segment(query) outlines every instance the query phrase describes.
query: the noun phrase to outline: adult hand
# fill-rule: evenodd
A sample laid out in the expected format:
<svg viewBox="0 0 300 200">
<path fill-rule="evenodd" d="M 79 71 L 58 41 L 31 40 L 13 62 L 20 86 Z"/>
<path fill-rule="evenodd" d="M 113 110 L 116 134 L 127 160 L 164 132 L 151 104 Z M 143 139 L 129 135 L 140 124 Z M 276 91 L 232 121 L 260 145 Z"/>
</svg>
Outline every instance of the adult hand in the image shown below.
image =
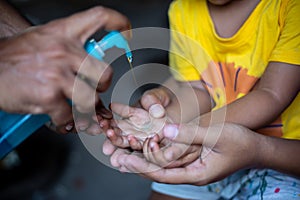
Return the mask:
<svg viewBox="0 0 300 200">
<path fill-rule="evenodd" d="M 217 125 L 207 128 L 202 128 L 196 125 L 190 124 L 182 125 L 178 128 L 176 126 L 170 125 L 165 126 L 164 136 L 175 142 L 199 144 L 203 145 L 200 158 L 189 164 L 181 167 L 171 168 L 162 168 L 148 161 L 143 157 L 132 154 L 129 152 L 119 150 L 115 151 L 109 143 L 106 144 L 106 154 L 113 154 L 111 162 L 117 167 L 124 171 L 139 173 L 143 176 L 159 182 L 177 184 L 182 184 L 184 183 L 198 185 L 203 185 L 220 180 L 241 169 L 259 165 L 260 160 L 259 155 L 264 137 L 243 127 L 232 124 L 224 124 Z"/>
<path fill-rule="evenodd" d="M 112 69 L 108 65 L 89 56 L 84 50 L 83 46 L 89 36 L 99 29 L 114 30 L 126 30 L 131 27 L 127 18 L 119 13 L 110 9 L 102 7 L 96 7 L 63 19 L 56 20 L 44 25 L 32 27 L 21 33 L 12 37 L 0 40 L 0 108 L 5 111 L 17 113 L 28 113 L 39 114 L 44 113 L 50 116 L 55 125 L 59 126 L 64 125 L 72 121 L 72 109 L 65 99 L 72 99 L 76 109 L 81 113 L 89 113 L 95 109 L 95 105 L 99 105 L 100 99 L 96 93 L 106 90 L 110 83 L 112 76 Z M 71 131 L 70 124 L 65 126 L 65 130 L 60 130 L 63 132 Z M 81 79 L 75 79 L 79 73 Z"/>
</svg>

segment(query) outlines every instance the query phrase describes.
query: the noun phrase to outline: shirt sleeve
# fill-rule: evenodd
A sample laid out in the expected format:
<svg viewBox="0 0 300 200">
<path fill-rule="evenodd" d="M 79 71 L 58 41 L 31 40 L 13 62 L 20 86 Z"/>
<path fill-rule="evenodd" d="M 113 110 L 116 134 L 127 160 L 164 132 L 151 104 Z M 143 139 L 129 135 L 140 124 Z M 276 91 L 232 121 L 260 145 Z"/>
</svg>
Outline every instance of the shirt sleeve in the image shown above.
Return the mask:
<svg viewBox="0 0 300 200">
<path fill-rule="evenodd" d="M 290 64 L 300 65 L 300 0 L 289 0 L 286 4 L 282 6 L 279 22 L 281 29 L 281 34 L 278 42 L 275 47 L 269 60 L 269 61 L 284 62 Z"/>
</svg>

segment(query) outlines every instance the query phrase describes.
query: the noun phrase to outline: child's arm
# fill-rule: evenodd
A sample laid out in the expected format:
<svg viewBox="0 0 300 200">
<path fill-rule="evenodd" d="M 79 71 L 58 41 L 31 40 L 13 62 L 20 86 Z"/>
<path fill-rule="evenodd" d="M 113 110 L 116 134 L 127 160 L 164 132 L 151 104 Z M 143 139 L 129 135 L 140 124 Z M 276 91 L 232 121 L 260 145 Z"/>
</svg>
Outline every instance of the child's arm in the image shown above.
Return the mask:
<svg viewBox="0 0 300 200">
<path fill-rule="evenodd" d="M 212 116 L 212 123 L 234 122 L 252 129 L 256 129 L 271 122 L 278 117 L 278 116 L 291 102 L 298 92 L 300 87 L 300 67 L 281 63 L 270 63 L 263 77 L 255 90 L 244 97 L 220 109 L 203 115 L 193 121 L 198 125 L 200 117 L 200 125 L 204 126 L 208 126 Z M 170 151 L 175 150 L 166 148 L 163 150 L 159 149 L 158 143 L 153 142 L 152 147 L 148 144 L 144 149 L 147 154 L 152 155 L 148 160 L 159 165 L 171 162 L 171 159 L 166 158 Z M 192 161 L 186 156 L 176 160 L 178 164 L 187 164 L 182 160 Z M 182 154 L 174 151 L 173 154 L 174 158 Z M 192 131 L 186 133 L 190 135 L 190 142 L 193 135 Z M 198 151 L 194 151 L 197 156 Z M 187 150 L 190 151 L 192 147 Z"/>
<path fill-rule="evenodd" d="M 283 112 L 296 96 L 298 94 L 300 86 L 300 66 L 276 62 L 270 62 L 263 76 L 255 89 L 247 95 L 224 107 L 215 111 L 208 113 L 201 117 L 200 123 L 205 126 L 209 125 L 212 116 L 217 121 L 212 121 L 212 123 L 223 122 L 223 121 L 236 123 L 247 127 L 251 129 L 256 129 L 268 124 L 274 120 Z M 226 118 L 221 117 L 226 113 Z"/>
</svg>

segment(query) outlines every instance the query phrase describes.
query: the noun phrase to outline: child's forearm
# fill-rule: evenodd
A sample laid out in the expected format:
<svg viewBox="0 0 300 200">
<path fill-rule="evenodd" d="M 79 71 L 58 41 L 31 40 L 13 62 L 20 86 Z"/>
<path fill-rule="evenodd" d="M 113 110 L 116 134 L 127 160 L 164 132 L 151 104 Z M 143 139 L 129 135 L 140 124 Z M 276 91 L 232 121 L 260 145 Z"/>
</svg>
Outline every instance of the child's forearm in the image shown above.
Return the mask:
<svg viewBox="0 0 300 200">
<path fill-rule="evenodd" d="M 0 38 L 2 37 L 6 37 L 11 36 L 29 27 L 30 25 L 30 23 L 21 16 L 16 10 L 3 0 L 0 0 Z"/>
<path fill-rule="evenodd" d="M 269 96 L 268 92 L 261 91 L 257 90 L 252 92 L 246 96 L 230 104 L 212 112 L 208 113 L 201 117 L 201 124 L 206 126 L 210 123 L 214 123 L 229 122 L 238 124 L 246 127 L 252 129 L 257 129 L 268 124 L 277 119 L 280 114 L 285 108 L 285 106 L 279 106 L 277 100 Z"/>
</svg>

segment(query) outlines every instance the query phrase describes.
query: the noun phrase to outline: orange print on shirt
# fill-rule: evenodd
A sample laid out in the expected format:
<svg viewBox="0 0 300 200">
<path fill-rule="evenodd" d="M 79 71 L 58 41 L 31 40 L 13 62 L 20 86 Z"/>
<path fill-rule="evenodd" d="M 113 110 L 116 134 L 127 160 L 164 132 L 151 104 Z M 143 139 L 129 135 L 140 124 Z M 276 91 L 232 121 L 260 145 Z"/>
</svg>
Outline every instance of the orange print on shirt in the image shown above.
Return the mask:
<svg viewBox="0 0 300 200">
<path fill-rule="evenodd" d="M 235 63 L 210 62 L 207 69 L 201 73 L 201 80 L 204 84 L 215 102 L 215 109 L 222 107 L 230 103 L 247 94 L 252 90 L 259 78 L 252 76 L 248 75 L 247 69 L 240 66 L 235 66 Z M 265 128 L 261 129 L 262 134 L 277 136 L 279 137 L 282 136 L 282 132 L 281 128 L 282 126 L 280 119 Z"/>
<path fill-rule="evenodd" d="M 218 98 L 226 98 L 225 104 L 228 104 L 246 94 L 253 88 L 258 79 L 257 77 L 249 76 L 247 73 L 247 69 L 240 67 L 236 67 L 234 63 L 224 63 L 210 62 L 208 68 L 201 73 L 201 79 L 206 86 L 209 92 L 216 102 Z M 225 106 L 223 105 L 217 105 L 220 106 Z M 218 102 L 215 103 L 218 104 Z"/>
</svg>

